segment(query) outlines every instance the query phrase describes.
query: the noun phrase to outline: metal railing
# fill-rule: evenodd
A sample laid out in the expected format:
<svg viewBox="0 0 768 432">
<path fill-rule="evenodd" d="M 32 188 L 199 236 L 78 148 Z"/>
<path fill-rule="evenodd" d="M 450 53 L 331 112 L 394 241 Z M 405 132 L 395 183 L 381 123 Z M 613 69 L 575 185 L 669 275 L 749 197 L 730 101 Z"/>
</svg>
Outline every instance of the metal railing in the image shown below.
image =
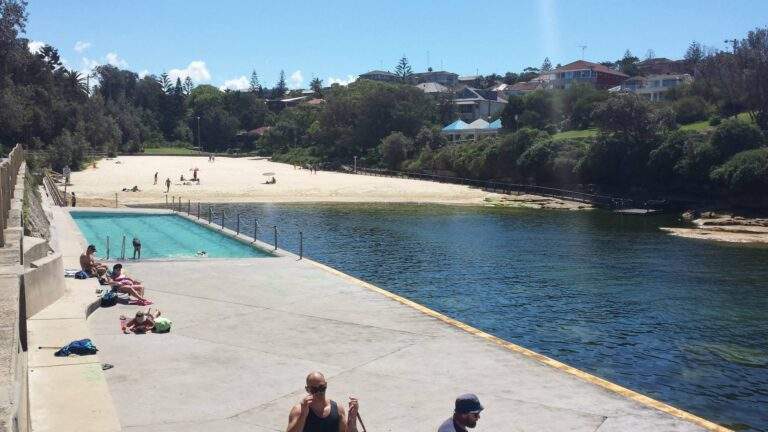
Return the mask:
<svg viewBox="0 0 768 432">
<path fill-rule="evenodd" d="M 182 214 L 186 213 L 187 217 L 201 219 L 201 202 L 196 202 L 196 213 L 192 212 L 193 207 L 190 199 L 187 201 L 186 205 L 182 205 L 181 197 L 177 202 L 176 197 L 172 197 L 172 202 L 168 204 L 166 196 L 166 207 L 174 212 Z M 223 208 L 217 213 L 214 208 L 214 204 L 208 204 L 208 218 L 203 217 L 203 221 L 207 220 L 208 224 L 217 225 L 214 221 L 218 218 L 219 231 L 225 228 L 225 221 L 233 215 Z M 235 213 L 235 228 L 233 231 L 238 238 L 241 234 L 241 230 L 242 226 L 241 222 L 243 213 Z M 304 238 L 303 231 L 298 231 L 299 240 L 298 249 L 299 260 L 303 259 L 304 253 Z M 278 225 L 272 225 L 273 235 L 272 244 L 274 252 L 278 250 Z M 258 219 L 254 218 L 253 223 L 253 230 L 252 243 L 258 241 L 259 225 Z"/>
<path fill-rule="evenodd" d="M 11 201 L 14 196 L 14 192 L 17 178 L 20 167 L 24 160 L 24 148 L 18 143 L 10 152 L 7 158 L 0 163 L 0 229 L 0 246 L 5 246 L 4 228 L 7 228 L 9 212 L 11 205 Z"/>
</svg>

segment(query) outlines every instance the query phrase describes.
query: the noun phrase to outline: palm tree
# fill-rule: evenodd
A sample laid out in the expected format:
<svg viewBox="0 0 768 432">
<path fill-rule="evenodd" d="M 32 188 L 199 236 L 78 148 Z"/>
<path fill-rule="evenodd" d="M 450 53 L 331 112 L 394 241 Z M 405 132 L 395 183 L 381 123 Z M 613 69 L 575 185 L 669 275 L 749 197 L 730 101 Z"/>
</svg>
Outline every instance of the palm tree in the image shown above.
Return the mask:
<svg viewBox="0 0 768 432">
<path fill-rule="evenodd" d="M 89 92 L 85 79 L 82 73 L 72 70 L 66 70 L 64 74 L 65 81 L 67 82 L 69 88 L 74 94 L 79 95 L 87 95 Z"/>
</svg>

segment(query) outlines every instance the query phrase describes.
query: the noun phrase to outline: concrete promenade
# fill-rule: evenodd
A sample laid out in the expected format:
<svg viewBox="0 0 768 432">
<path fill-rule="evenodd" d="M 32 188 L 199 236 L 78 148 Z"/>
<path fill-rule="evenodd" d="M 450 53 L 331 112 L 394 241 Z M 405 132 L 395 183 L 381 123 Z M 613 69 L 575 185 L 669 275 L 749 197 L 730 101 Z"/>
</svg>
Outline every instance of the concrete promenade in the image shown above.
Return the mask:
<svg viewBox="0 0 768 432">
<path fill-rule="evenodd" d="M 303 397 L 304 375 L 318 369 L 328 377 L 330 398 L 345 402 L 349 394 L 360 398 L 361 414 L 370 431 L 433 431 L 452 411 L 453 398 L 463 392 L 475 392 L 486 407 L 478 424 L 477 431 L 688 431 L 713 429 L 717 426 L 679 411 L 677 417 L 652 406 L 658 403 L 616 388 L 593 377 L 547 363 L 548 359 L 474 334 L 435 316 L 333 271 L 290 256 L 234 260 L 152 261 L 126 263 L 127 272 L 148 285 L 147 295 L 174 324 L 171 334 L 125 335 L 120 332 L 119 314 L 133 315 L 139 307 L 126 305 L 97 310 L 87 319 L 91 334 L 100 351 L 99 359 L 115 367 L 104 372 L 123 431 L 187 431 L 285 431 L 289 409 Z"/>
</svg>

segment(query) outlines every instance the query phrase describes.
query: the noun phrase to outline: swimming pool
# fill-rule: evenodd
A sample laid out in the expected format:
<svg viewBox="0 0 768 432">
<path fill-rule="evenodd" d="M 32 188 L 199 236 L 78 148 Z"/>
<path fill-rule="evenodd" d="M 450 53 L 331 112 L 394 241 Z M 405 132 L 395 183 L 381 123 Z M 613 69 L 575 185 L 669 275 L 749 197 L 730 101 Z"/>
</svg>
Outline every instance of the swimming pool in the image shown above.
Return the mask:
<svg viewBox="0 0 768 432">
<path fill-rule="evenodd" d="M 199 258 L 198 252 L 205 251 L 204 257 L 213 258 L 241 258 L 268 257 L 272 255 L 178 216 L 170 214 L 156 214 L 138 213 L 73 211 L 71 214 L 87 241 L 97 247 L 99 256 L 107 256 L 107 237 L 110 244 L 110 258 L 120 257 L 121 244 L 125 235 L 125 255 L 130 258 L 133 252 L 132 239 L 137 236 L 142 243 L 141 259 L 176 258 Z"/>
</svg>

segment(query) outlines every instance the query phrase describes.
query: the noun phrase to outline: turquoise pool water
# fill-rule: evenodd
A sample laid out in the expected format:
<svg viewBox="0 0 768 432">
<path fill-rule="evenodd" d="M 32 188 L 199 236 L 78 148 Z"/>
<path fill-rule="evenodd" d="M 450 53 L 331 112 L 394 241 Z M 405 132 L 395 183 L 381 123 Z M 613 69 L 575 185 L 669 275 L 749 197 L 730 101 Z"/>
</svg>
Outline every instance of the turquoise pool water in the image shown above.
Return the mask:
<svg viewBox="0 0 768 432">
<path fill-rule="evenodd" d="M 142 242 L 141 259 L 172 258 L 196 258 L 198 251 L 205 251 L 208 258 L 240 258 L 267 257 L 271 255 L 202 226 L 178 216 L 163 214 L 114 213 L 90 212 L 72 212 L 71 214 L 89 243 L 96 245 L 99 258 L 107 255 L 107 237 L 110 243 L 110 258 L 120 257 L 123 235 L 126 239 L 126 257 L 131 257 L 133 252 L 132 239 L 137 236 Z"/>
</svg>

